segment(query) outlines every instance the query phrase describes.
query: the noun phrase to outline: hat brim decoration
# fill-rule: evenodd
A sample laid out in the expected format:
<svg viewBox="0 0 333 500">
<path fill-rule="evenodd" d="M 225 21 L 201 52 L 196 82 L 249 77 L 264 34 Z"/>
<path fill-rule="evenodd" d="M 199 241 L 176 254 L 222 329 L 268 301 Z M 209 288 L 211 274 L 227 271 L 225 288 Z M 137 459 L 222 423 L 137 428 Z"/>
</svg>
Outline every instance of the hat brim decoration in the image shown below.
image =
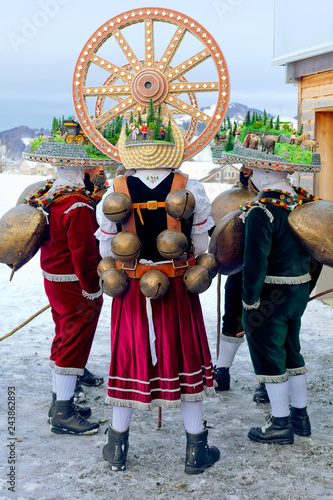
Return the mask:
<svg viewBox="0 0 333 500">
<path fill-rule="evenodd" d="M 127 139 L 125 129 L 123 127 L 118 143 L 119 153 L 123 164 L 126 169 L 136 169 L 171 168 L 179 168 L 182 162 L 184 151 L 184 139 L 181 130 L 171 122 L 173 141 L 168 144 L 149 141 L 137 141 L 127 144 Z M 168 120 L 164 117 L 163 122 L 166 127 L 168 126 Z"/>
<path fill-rule="evenodd" d="M 300 172 L 307 172 L 311 173 L 320 172 L 321 168 L 320 156 L 319 153 L 312 153 L 312 164 L 296 163 L 289 162 L 285 157 L 275 154 L 263 152 L 259 149 L 246 148 L 240 141 L 234 144 L 234 151 L 222 152 L 220 160 L 213 157 L 214 163 L 231 164 L 242 163 L 246 168 L 255 169 L 266 171 L 270 170 L 289 173 Z"/>
</svg>

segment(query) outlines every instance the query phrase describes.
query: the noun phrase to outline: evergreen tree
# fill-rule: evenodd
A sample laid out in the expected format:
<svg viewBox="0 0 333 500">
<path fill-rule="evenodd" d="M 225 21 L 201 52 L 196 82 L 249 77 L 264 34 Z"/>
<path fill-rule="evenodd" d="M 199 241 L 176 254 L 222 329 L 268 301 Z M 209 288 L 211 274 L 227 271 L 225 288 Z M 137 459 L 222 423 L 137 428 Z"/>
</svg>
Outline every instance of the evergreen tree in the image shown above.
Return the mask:
<svg viewBox="0 0 333 500">
<path fill-rule="evenodd" d="M 238 126 L 238 124 L 235 120 L 234 125 L 232 129 L 232 133 L 233 137 L 235 137 L 237 128 Z"/>
<path fill-rule="evenodd" d="M 233 136 L 231 132 L 231 130 L 230 129 L 226 140 L 225 145 L 224 147 L 225 151 L 232 151 L 234 146 Z"/>
<path fill-rule="evenodd" d="M 51 129 L 53 133 L 57 132 L 58 128 L 58 121 L 56 117 L 54 117 L 53 120 L 52 125 L 52 129 Z"/>
<path fill-rule="evenodd" d="M 255 118 L 255 111 L 253 111 L 251 119 L 251 124 L 252 124 L 256 121 Z"/>
<path fill-rule="evenodd" d="M 126 122 L 125 127 L 125 132 L 127 138 L 129 136 L 131 132 L 128 125 L 128 122 Z"/>
<path fill-rule="evenodd" d="M 223 130 L 226 130 L 226 118 L 224 118 L 223 123 Z"/>
<path fill-rule="evenodd" d="M 115 125 L 115 134 L 120 134 L 122 126 L 123 118 L 123 116 L 119 116 L 116 120 Z"/>
<path fill-rule="evenodd" d="M 169 120 L 168 125 L 166 131 L 166 135 L 165 140 L 168 142 L 173 142 L 173 138 L 171 122 L 170 117 Z"/>
<path fill-rule="evenodd" d="M 161 104 L 159 104 L 157 117 L 155 119 L 155 126 L 153 136 L 153 140 L 159 140 L 161 139 L 160 132 L 160 128 L 162 123 L 161 110 Z"/>
<path fill-rule="evenodd" d="M 301 126 L 299 132 L 300 136 L 303 132 L 303 123 L 301 123 Z"/>
<path fill-rule="evenodd" d="M 266 110 L 264 109 L 263 115 L 263 119 L 264 125 L 266 125 L 268 117 L 267 116 Z"/>
<path fill-rule="evenodd" d="M 269 121 L 269 126 L 272 130 L 273 126 L 273 117 L 271 117 Z"/>
<path fill-rule="evenodd" d="M 147 125 L 152 122 L 155 122 L 155 114 L 153 102 L 151 97 L 150 99 L 149 106 L 147 117 Z"/>
<path fill-rule="evenodd" d="M 62 115 L 62 119 L 61 124 L 63 127 L 64 123 L 64 115 Z"/>
<path fill-rule="evenodd" d="M 278 114 L 276 119 L 275 126 L 275 130 L 280 130 L 280 121 L 279 116 Z"/>
<path fill-rule="evenodd" d="M 131 110 L 130 117 L 130 124 L 134 122 L 133 110 L 132 112 Z"/>
<path fill-rule="evenodd" d="M 137 125 L 137 126 L 141 126 L 142 124 L 142 119 L 140 111 L 138 111 L 137 122 L 136 121 Z"/>
<path fill-rule="evenodd" d="M 229 129 L 233 128 L 232 127 L 231 121 L 228 115 L 227 116 L 227 128 Z"/>
<path fill-rule="evenodd" d="M 246 114 L 244 122 L 245 124 L 245 126 L 249 126 L 251 124 L 251 120 L 250 111 L 249 109 Z"/>
</svg>

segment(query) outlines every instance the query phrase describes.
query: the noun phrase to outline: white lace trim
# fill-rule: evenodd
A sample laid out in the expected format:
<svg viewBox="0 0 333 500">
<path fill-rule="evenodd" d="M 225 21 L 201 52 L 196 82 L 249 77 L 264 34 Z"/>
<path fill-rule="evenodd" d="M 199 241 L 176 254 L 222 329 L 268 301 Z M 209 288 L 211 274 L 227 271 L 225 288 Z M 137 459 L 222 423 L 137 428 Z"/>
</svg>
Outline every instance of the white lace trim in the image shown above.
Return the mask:
<svg viewBox="0 0 333 500">
<path fill-rule="evenodd" d="M 42 271 L 42 274 L 47 280 L 55 282 L 70 282 L 79 281 L 78 277 L 74 274 L 67 275 L 51 274 L 44 271 Z"/>
<path fill-rule="evenodd" d="M 134 408 L 142 410 L 150 410 L 156 407 L 169 408 L 180 408 L 184 401 L 191 402 L 203 401 L 205 395 L 207 396 L 211 396 L 215 394 L 215 389 L 211 387 L 204 386 L 204 391 L 197 394 L 181 394 L 179 399 L 175 401 L 166 400 L 162 399 L 156 399 L 148 403 L 141 402 L 133 400 L 124 400 L 107 396 L 105 400 L 105 404 L 111 405 Z"/>
<path fill-rule="evenodd" d="M 266 276 L 264 282 L 270 284 L 286 284 L 290 285 L 297 284 L 302 284 L 306 283 L 311 280 L 311 276 L 309 272 L 305 274 L 300 276 L 294 276 L 290 277 L 286 276 Z"/>
<path fill-rule="evenodd" d="M 103 290 L 101 289 L 99 289 L 99 291 L 95 293 L 89 293 L 84 290 L 82 290 L 82 294 L 84 298 L 88 299 L 93 300 L 99 297 L 103 294 Z"/>
<path fill-rule="evenodd" d="M 90 205 L 86 203 L 82 202 L 79 202 L 75 203 L 64 212 L 64 214 L 66 214 L 72 210 L 77 208 L 86 206 L 92 210 L 94 210 L 94 208 Z"/>
<path fill-rule="evenodd" d="M 243 307 L 245 310 L 258 309 L 260 305 L 260 298 L 257 302 L 252 305 L 250 305 L 246 304 L 244 301 L 242 301 Z"/>
</svg>

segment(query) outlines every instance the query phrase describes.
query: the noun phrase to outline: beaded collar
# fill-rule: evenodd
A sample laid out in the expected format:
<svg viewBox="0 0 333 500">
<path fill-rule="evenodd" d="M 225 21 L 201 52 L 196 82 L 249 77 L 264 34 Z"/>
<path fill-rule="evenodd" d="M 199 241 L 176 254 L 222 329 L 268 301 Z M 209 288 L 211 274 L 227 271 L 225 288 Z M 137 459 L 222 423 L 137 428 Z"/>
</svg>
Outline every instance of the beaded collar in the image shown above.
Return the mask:
<svg viewBox="0 0 333 500">
<path fill-rule="evenodd" d="M 68 186 L 57 189 L 50 193 L 49 192 L 53 184 L 55 179 L 48 179 L 43 187 L 39 189 L 30 196 L 23 200 L 30 204 L 37 207 L 47 205 L 53 201 L 60 196 L 67 194 L 79 193 L 85 195 L 96 203 L 101 199 L 101 196 L 96 194 L 99 188 L 95 188 L 93 193 L 83 188 L 78 188 L 74 186 Z"/>
<path fill-rule="evenodd" d="M 302 203 L 301 199 L 296 195 L 292 195 L 288 192 L 276 189 L 273 190 L 269 189 L 265 189 L 258 194 L 252 201 L 244 205 L 240 206 L 240 210 L 244 212 L 248 210 L 252 207 L 258 205 L 262 203 L 269 203 L 274 204 L 283 208 L 289 211 L 291 211 L 297 206 Z"/>
</svg>

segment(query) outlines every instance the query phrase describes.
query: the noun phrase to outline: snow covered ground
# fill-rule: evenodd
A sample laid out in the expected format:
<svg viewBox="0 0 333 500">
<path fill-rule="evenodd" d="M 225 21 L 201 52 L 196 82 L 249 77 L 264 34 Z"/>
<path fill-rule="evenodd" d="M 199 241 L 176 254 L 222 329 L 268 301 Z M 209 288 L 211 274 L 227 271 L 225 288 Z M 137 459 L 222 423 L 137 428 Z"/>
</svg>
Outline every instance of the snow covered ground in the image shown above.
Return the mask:
<svg viewBox="0 0 333 500">
<path fill-rule="evenodd" d="M 102 449 L 105 439 L 103 432 L 111 419 L 111 411 L 105 403 L 106 383 L 98 388 L 87 388 L 87 402 L 92 408 L 93 416 L 101 422 L 102 432 L 93 436 L 64 436 L 51 433 L 46 419 L 51 397 L 51 383 L 48 362 L 49 350 L 53 332 L 53 325 L 49 309 L 12 335 L 0 343 L 1 366 L 0 371 L 0 499 L 32 500 L 38 498 L 44 500 L 66 499 L 99 500 L 155 499 L 286 500 L 327 500 L 332 498 L 333 482 L 333 420 L 332 416 L 333 348 L 333 309 L 317 300 L 310 302 L 304 315 L 301 338 L 308 369 L 309 409 L 312 426 L 312 438 L 295 437 L 294 445 L 284 446 L 253 443 L 247 437 L 249 426 L 262 425 L 270 407 L 257 405 L 251 400 L 256 383 L 246 344 L 242 344 L 231 371 L 231 391 L 204 400 L 204 416 L 209 426 L 209 442 L 221 449 L 221 461 L 198 477 L 184 475 L 185 436 L 181 416 L 178 410 L 163 410 L 161 429 L 157 429 L 157 410 L 150 412 L 134 412 L 131 427 L 127 470 L 123 473 L 111 473 L 102 457 Z M 10 270 L 5 264 L 0 264 L 1 316 L 0 338 L 9 332 L 47 304 L 37 255 L 15 274 L 13 280 L 9 282 Z M 109 327 L 111 299 L 106 296 L 88 365 L 92 371 L 107 378 L 110 352 Z M 0 217 L 15 204 L 19 195 L 26 186 L 42 179 L 35 176 L 17 176 L 1 174 Z M 210 289 L 201 296 L 212 358 L 216 360 L 216 279 Z M 206 184 L 207 194 L 213 199 L 229 185 Z M 15 392 L 15 416 L 8 412 L 8 394 Z M 14 479 L 15 492 L 10 491 L 10 473 Z M 10 427 L 15 417 L 15 428 L 12 436 Z"/>
</svg>

